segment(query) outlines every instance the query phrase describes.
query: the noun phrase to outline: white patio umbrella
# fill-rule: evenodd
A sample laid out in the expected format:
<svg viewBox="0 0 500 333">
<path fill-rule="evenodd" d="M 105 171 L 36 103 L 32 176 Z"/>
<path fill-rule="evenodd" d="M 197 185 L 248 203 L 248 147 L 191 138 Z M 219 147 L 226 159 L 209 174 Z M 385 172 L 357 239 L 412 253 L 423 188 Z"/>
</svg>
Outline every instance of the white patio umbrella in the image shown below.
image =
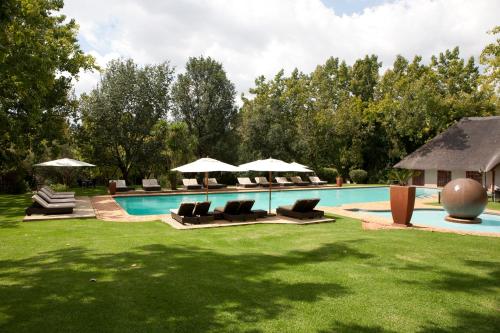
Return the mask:
<svg viewBox="0 0 500 333">
<path fill-rule="evenodd" d="M 68 158 L 61 158 L 63 159 L 59 159 L 45 162 L 41 163 L 35 164 L 32 166 L 39 167 L 55 167 L 64 168 L 85 167 L 95 167 L 95 165 L 81 161 Z M 66 184 L 67 182 L 68 174 L 64 175 L 65 180 Z"/>
<path fill-rule="evenodd" d="M 178 171 L 182 173 L 186 173 L 203 172 L 205 173 L 206 195 L 208 201 L 208 172 L 235 172 L 242 171 L 238 167 L 210 158 L 201 158 L 191 163 L 180 166 L 171 170 L 174 171 Z"/>
<path fill-rule="evenodd" d="M 307 166 L 296 162 L 293 162 L 289 164 L 295 167 L 304 168 L 308 168 Z"/>
<path fill-rule="evenodd" d="M 270 183 L 269 190 L 269 214 L 271 214 L 271 204 L 272 182 L 272 172 L 313 172 L 305 167 L 295 165 L 276 159 L 270 158 L 263 160 L 258 160 L 244 164 L 238 166 L 243 171 L 256 171 L 269 172 L 269 179 Z"/>
</svg>

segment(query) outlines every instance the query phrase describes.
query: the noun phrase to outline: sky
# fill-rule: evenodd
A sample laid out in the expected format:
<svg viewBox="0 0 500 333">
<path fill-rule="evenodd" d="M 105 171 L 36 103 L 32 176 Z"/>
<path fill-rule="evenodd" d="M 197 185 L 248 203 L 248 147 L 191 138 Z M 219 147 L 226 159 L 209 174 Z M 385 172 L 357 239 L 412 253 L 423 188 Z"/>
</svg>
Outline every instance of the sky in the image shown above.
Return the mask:
<svg viewBox="0 0 500 333">
<path fill-rule="evenodd" d="M 230 80 L 235 84 L 237 92 L 248 94 L 248 89 L 254 85 L 255 78 L 261 75 L 271 78 L 282 68 L 287 74 L 295 68 L 308 73 L 331 56 L 338 57 L 350 64 L 367 54 L 376 54 L 383 63 L 382 70 L 388 69 L 398 54 L 411 58 L 416 55 L 422 55 L 427 62 L 430 57 L 459 45 L 463 57 L 473 56 L 477 58 L 485 45 L 493 41 L 493 37 L 486 33 L 499 23 L 500 1 L 492 0 L 260 0 L 66 0 L 62 12 L 70 18 L 74 18 L 79 25 L 79 43 L 84 51 L 94 56 L 101 67 L 105 68 L 107 62 L 117 57 L 130 58 L 140 64 L 150 64 L 168 61 L 175 67 L 177 73 L 182 72 L 189 57 L 198 56 L 209 56 L 222 63 Z M 81 72 L 75 86 L 76 93 L 89 92 L 99 81 L 99 72 Z"/>
</svg>

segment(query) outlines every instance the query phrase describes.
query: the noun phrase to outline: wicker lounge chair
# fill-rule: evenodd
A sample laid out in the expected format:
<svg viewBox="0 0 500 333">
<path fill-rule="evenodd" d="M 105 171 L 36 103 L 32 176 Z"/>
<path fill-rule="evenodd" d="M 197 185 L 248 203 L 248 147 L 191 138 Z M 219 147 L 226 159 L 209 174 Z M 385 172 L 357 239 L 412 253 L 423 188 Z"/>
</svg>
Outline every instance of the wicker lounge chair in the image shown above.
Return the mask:
<svg viewBox="0 0 500 333">
<path fill-rule="evenodd" d="M 238 182 L 237 187 L 246 188 L 254 188 L 260 185 L 258 183 L 254 183 L 247 177 L 240 177 L 236 179 L 238 180 Z"/>
<path fill-rule="evenodd" d="M 217 219 L 225 219 L 231 221 L 241 221 L 245 219 L 245 216 L 241 215 L 239 212 L 241 204 L 241 201 L 237 200 L 229 200 L 231 201 L 227 201 L 225 206 L 223 207 L 219 207 L 215 208 L 214 212 L 216 220 Z"/>
<path fill-rule="evenodd" d="M 258 185 L 262 187 L 269 187 L 271 184 L 266 177 L 255 177 L 255 180 Z M 273 186 L 278 185 L 277 183 L 272 183 Z"/>
<path fill-rule="evenodd" d="M 180 223 L 184 224 L 186 223 L 195 224 L 199 223 L 199 218 L 196 216 L 194 214 L 195 203 L 181 203 L 181 204 L 178 209 L 170 209 L 171 217 Z"/>
<path fill-rule="evenodd" d="M 267 211 L 258 209 L 254 210 L 252 209 L 255 202 L 255 200 L 241 200 L 240 204 L 239 213 L 240 214 L 245 215 L 245 220 L 254 220 L 258 218 L 262 218 L 267 216 Z"/>
<path fill-rule="evenodd" d="M 214 213 L 209 211 L 211 203 L 210 201 L 205 201 L 203 202 L 198 202 L 196 203 L 193 211 L 193 215 L 196 215 L 198 218 L 198 223 L 205 223 L 210 222 L 214 220 Z"/>
<path fill-rule="evenodd" d="M 291 182 L 285 177 L 275 177 L 277 183 L 281 186 L 291 186 L 295 184 Z"/>
<path fill-rule="evenodd" d="M 302 180 L 300 176 L 292 176 L 290 178 L 294 185 L 301 186 L 307 186 L 312 184 L 308 182 Z"/>
<path fill-rule="evenodd" d="M 218 189 L 227 187 L 227 185 L 218 183 L 216 179 L 217 178 L 209 178 L 207 179 L 208 183 L 208 187 L 210 189 Z M 204 184 L 206 188 L 207 184 L 206 184 Z M 205 183 L 205 180 L 204 181 Z"/>
<path fill-rule="evenodd" d="M 73 197 L 75 196 L 75 192 L 58 192 L 54 191 L 51 187 L 47 186 L 44 186 L 40 189 L 42 190 L 52 198 L 62 198 Z"/>
<path fill-rule="evenodd" d="M 43 191 L 38 191 L 37 194 L 39 196 L 48 203 L 75 203 L 75 199 L 74 197 L 60 198 L 52 198 L 49 196 Z"/>
<path fill-rule="evenodd" d="M 195 190 L 202 189 L 202 185 L 198 184 L 197 180 L 194 178 L 192 179 L 184 179 L 182 180 L 184 189 L 187 190 Z"/>
<path fill-rule="evenodd" d="M 143 179 L 142 182 L 142 186 L 145 191 L 161 191 L 161 187 L 158 183 L 157 179 Z"/>
<path fill-rule="evenodd" d="M 309 178 L 311 182 L 311 184 L 316 185 L 325 185 L 329 182 L 321 180 L 320 179 L 320 178 L 316 176 L 310 176 Z"/>
<path fill-rule="evenodd" d="M 58 192 L 52 192 L 47 189 L 47 187 L 43 187 L 37 192 L 42 192 L 46 194 L 49 198 L 54 199 L 74 199 L 75 197 L 74 195 L 70 194 L 57 194 Z M 56 193 L 54 194 L 52 193 Z"/>
<path fill-rule="evenodd" d="M 282 215 L 294 218 L 305 219 L 320 218 L 324 216 L 324 212 L 319 210 L 314 209 L 318 203 L 319 203 L 320 199 L 302 199 L 297 201 L 291 206 L 282 206 L 278 207 L 276 211 L 278 215 Z"/>
<path fill-rule="evenodd" d="M 26 209 L 26 215 L 39 214 L 49 215 L 56 214 L 69 214 L 73 213 L 73 208 L 75 208 L 75 203 L 50 203 L 46 201 L 41 197 L 36 194 L 32 196 L 33 202 L 31 206 Z"/>
<path fill-rule="evenodd" d="M 119 192 L 124 192 L 132 190 L 134 190 L 134 188 L 132 187 L 128 187 L 125 180 L 110 180 L 110 182 L 115 182 L 116 184 L 116 191 Z"/>
</svg>

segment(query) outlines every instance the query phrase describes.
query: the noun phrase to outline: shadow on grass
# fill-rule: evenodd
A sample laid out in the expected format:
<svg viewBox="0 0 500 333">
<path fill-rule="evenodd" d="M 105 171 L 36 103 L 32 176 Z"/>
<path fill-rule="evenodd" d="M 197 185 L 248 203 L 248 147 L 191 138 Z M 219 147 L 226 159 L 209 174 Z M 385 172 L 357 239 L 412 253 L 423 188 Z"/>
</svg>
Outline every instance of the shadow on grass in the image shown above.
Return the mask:
<svg viewBox="0 0 500 333">
<path fill-rule="evenodd" d="M 500 315 L 487 315 L 471 311 L 460 311 L 452 313 L 456 319 L 456 323 L 450 327 L 440 327 L 440 325 L 433 323 L 427 323 L 429 324 L 417 332 L 421 333 L 453 333 L 458 332 L 481 333 L 495 333 L 499 332 L 500 324 Z"/>
<path fill-rule="evenodd" d="M 328 330 L 321 330 L 317 333 L 344 333 L 348 332 L 365 333 L 396 333 L 396 331 L 388 330 L 380 326 L 374 325 L 376 326 L 368 326 L 357 324 L 348 324 L 336 321 Z"/>
<path fill-rule="evenodd" d="M 309 282 L 295 282 L 291 280 L 272 278 L 267 274 L 292 266 L 331 260 L 342 260 L 349 257 L 368 258 L 372 255 L 359 252 L 346 242 L 325 245 L 311 251 L 294 251 L 281 256 L 251 253 L 247 254 L 224 254 L 196 247 L 180 247 L 160 245 L 151 245 L 132 249 L 123 253 L 93 254 L 83 248 L 71 248 L 48 252 L 26 259 L 0 261 L 0 279 L 4 281 L 0 286 L 0 328 L 1 332 L 44 331 L 151 331 L 170 331 L 183 332 L 220 331 L 243 332 L 241 326 L 254 326 L 262 321 L 275 318 L 292 307 L 292 302 L 313 303 L 324 299 L 342 297 L 352 292 L 344 286 L 334 283 L 319 283 L 312 275 Z M 251 328 L 253 332 L 259 332 L 258 328 Z M 89 282 L 94 277 L 98 282 Z"/>
<path fill-rule="evenodd" d="M 31 204 L 31 194 L 22 194 L 20 195 L 0 195 L 0 228 L 10 228 L 17 227 L 19 222 L 21 222 L 25 214 L 25 208 Z"/>
</svg>

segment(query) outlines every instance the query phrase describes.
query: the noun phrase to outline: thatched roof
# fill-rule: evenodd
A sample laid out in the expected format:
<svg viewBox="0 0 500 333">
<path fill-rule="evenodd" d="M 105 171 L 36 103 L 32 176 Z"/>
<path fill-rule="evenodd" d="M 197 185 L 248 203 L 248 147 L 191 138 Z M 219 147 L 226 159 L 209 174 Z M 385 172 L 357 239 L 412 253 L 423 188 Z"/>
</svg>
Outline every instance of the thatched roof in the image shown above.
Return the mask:
<svg viewBox="0 0 500 333">
<path fill-rule="evenodd" d="M 493 116 L 491 117 L 476 117 L 464 118 L 424 145 L 395 165 L 396 168 L 430 170 L 428 169 L 479 171 L 486 172 L 491 170 L 500 164 L 500 116 Z"/>
</svg>

